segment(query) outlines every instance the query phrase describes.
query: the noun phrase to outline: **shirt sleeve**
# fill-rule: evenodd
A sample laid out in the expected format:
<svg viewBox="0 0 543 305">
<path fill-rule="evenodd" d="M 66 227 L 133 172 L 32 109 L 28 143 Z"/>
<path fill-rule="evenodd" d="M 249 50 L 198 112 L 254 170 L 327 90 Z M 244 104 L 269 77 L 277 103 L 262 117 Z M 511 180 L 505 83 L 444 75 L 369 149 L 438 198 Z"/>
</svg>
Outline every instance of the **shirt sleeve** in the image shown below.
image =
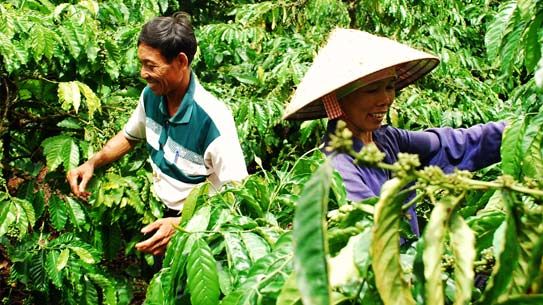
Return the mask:
<svg viewBox="0 0 543 305">
<path fill-rule="evenodd" d="M 128 121 L 123 128 L 124 134 L 127 139 L 136 141 L 146 139 L 145 128 L 145 123 L 146 117 L 143 100 L 143 91 L 137 106 Z"/>
<path fill-rule="evenodd" d="M 480 169 L 500 161 L 500 150 L 505 122 L 481 124 L 468 128 L 452 129 L 454 128 L 440 128 L 430 129 L 420 132 L 406 132 L 401 150 L 410 153 L 414 153 L 419 155 L 422 165 L 435 165 L 440 167 L 447 173 L 453 172 L 454 168 L 471 171 Z"/>
<path fill-rule="evenodd" d="M 348 200 L 357 202 L 368 198 L 377 196 L 365 183 L 360 172 L 356 167 L 351 157 L 350 159 L 346 154 L 338 154 L 332 157 L 332 165 L 338 172 L 342 178 L 347 192 L 347 196 Z"/>
<path fill-rule="evenodd" d="M 210 143 L 204 154 L 204 160 L 206 167 L 211 168 L 211 174 L 209 178 L 214 185 L 219 187 L 228 182 L 235 181 L 241 181 L 248 176 L 248 174 L 242 150 L 239 141 L 233 118 L 230 117 L 222 134 Z"/>
</svg>

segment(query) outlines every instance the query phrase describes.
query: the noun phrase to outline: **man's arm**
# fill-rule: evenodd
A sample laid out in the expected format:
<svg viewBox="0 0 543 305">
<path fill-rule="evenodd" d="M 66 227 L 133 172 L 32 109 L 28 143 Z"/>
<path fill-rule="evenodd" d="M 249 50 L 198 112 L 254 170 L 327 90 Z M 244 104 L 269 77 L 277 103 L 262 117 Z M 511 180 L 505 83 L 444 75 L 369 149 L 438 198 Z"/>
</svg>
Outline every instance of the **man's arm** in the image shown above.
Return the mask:
<svg viewBox="0 0 543 305">
<path fill-rule="evenodd" d="M 118 159 L 124 155 L 134 147 L 135 142 L 127 139 L 125 136 L 123 131 L 121 131 L 106 143 L 106 145 L 96 154 L 80 166 L 68 172 L 67 177 L 68 182 L 73 193 L 77 196 L 81 196 L 85 197 L 89 195 L 85 190 L 88 182 L 91 178 L 95 169 L 108 164 Z"/>
</svg>

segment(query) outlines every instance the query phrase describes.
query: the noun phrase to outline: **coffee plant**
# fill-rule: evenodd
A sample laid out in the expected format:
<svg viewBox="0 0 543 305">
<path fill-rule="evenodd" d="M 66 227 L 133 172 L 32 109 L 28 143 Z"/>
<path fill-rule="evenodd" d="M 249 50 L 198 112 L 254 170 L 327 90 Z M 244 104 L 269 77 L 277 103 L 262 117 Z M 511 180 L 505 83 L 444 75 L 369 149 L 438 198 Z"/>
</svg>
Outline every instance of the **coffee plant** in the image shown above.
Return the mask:
<svg viewBox="0 0 543 305">
<path fill-rule="evenodd" d="M 272 304 L 283 305 L 308 304 L 543 304 L 543 111 L 543 2 L 534 0 L 503 1 L 307 0 L 260 1 L 251 0 L 205 1 L 88 0 L 63 2 L 54 0 L 6 0 L 0 3 L 0 185 L 0 301 L 4 304 Z M 287 122 L 280 119 L 284 108 L 330 30 L 338 26 L 355 28 L 386 36 L 438 55 L 442 62 L 434 72 L 400 92 L 387 118 L 389 125 L 415 130 L 439 126 L 464 127 L 487 121 L 507 120 L 499 164 L 474 173 L 458 171 L 447 175 L 437 168 L 419 168 L 417 156 L 401 155 L 397 164 L 383 164 L 379 151 L 370 146 L 358 154 L 350 151 L 348 130 L 337 130 L 333 145 L 352 154 L 365 166 L 377 166 L 394 172 L 394 178 L 383 185 L 380 197 L 349 203 L 339 175 L 335 173 L 318 147 L 325 128 L 325 120 Z M 193 190 L 186 201 L 178 228 L 163 258 L 140 254 L 133 246 L 144 238 L 138 230 L 163 215 L 163 206 L 153 194 L 150 168 L 143 145 L 94 176 L 87 201 L 71 196 L 64 174 L 91 156 L 124 126 L 145 84 L 140 78 L 136 44 L 140 27 L 154 16 L 167 15 L 179 10 L 191 12 L 200 47 L 192 66 L 203 85 L 226 103 L 232 111 L 251 175 L 243 182 L 229 184 L 211 197 L 206 183 Z M 417 209 L 423 234 L 419 239 L 411 235 L 404 213 L 412 205 Z"/>
</svg>

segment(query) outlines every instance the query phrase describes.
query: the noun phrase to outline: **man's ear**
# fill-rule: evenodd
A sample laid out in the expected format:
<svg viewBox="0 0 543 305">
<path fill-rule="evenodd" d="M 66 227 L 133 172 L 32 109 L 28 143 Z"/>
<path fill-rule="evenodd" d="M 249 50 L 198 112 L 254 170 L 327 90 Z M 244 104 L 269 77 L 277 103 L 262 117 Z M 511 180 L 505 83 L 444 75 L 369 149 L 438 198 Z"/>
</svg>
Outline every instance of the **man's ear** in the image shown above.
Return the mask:
<svg viewBox="0 0 543 305">
<path fill-rule="evenodd" d="M 182 67 L 189 67 L 190 64 L 188 58 L 184 52 L 180 52 L 177 57 L 177 61 L 178 59 Z"/>
</svg>

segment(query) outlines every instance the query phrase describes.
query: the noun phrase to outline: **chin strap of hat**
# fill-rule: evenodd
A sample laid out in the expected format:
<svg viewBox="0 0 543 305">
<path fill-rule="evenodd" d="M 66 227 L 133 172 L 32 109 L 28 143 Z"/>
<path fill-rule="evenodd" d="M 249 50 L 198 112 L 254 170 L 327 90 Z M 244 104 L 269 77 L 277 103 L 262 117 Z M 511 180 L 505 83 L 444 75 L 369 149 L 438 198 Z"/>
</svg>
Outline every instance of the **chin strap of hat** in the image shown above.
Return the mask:
<svg viewBox="0 0 543 305">
<path fill-rule="evenodd" d="M 332 93 L 326 95 L 322 97 L 322 99 L 327 116 L 330 119 L 335 119 L 344 117 L 344 114 L 337 99 L 336 93 L 332 91 Z"/>
</svg>

